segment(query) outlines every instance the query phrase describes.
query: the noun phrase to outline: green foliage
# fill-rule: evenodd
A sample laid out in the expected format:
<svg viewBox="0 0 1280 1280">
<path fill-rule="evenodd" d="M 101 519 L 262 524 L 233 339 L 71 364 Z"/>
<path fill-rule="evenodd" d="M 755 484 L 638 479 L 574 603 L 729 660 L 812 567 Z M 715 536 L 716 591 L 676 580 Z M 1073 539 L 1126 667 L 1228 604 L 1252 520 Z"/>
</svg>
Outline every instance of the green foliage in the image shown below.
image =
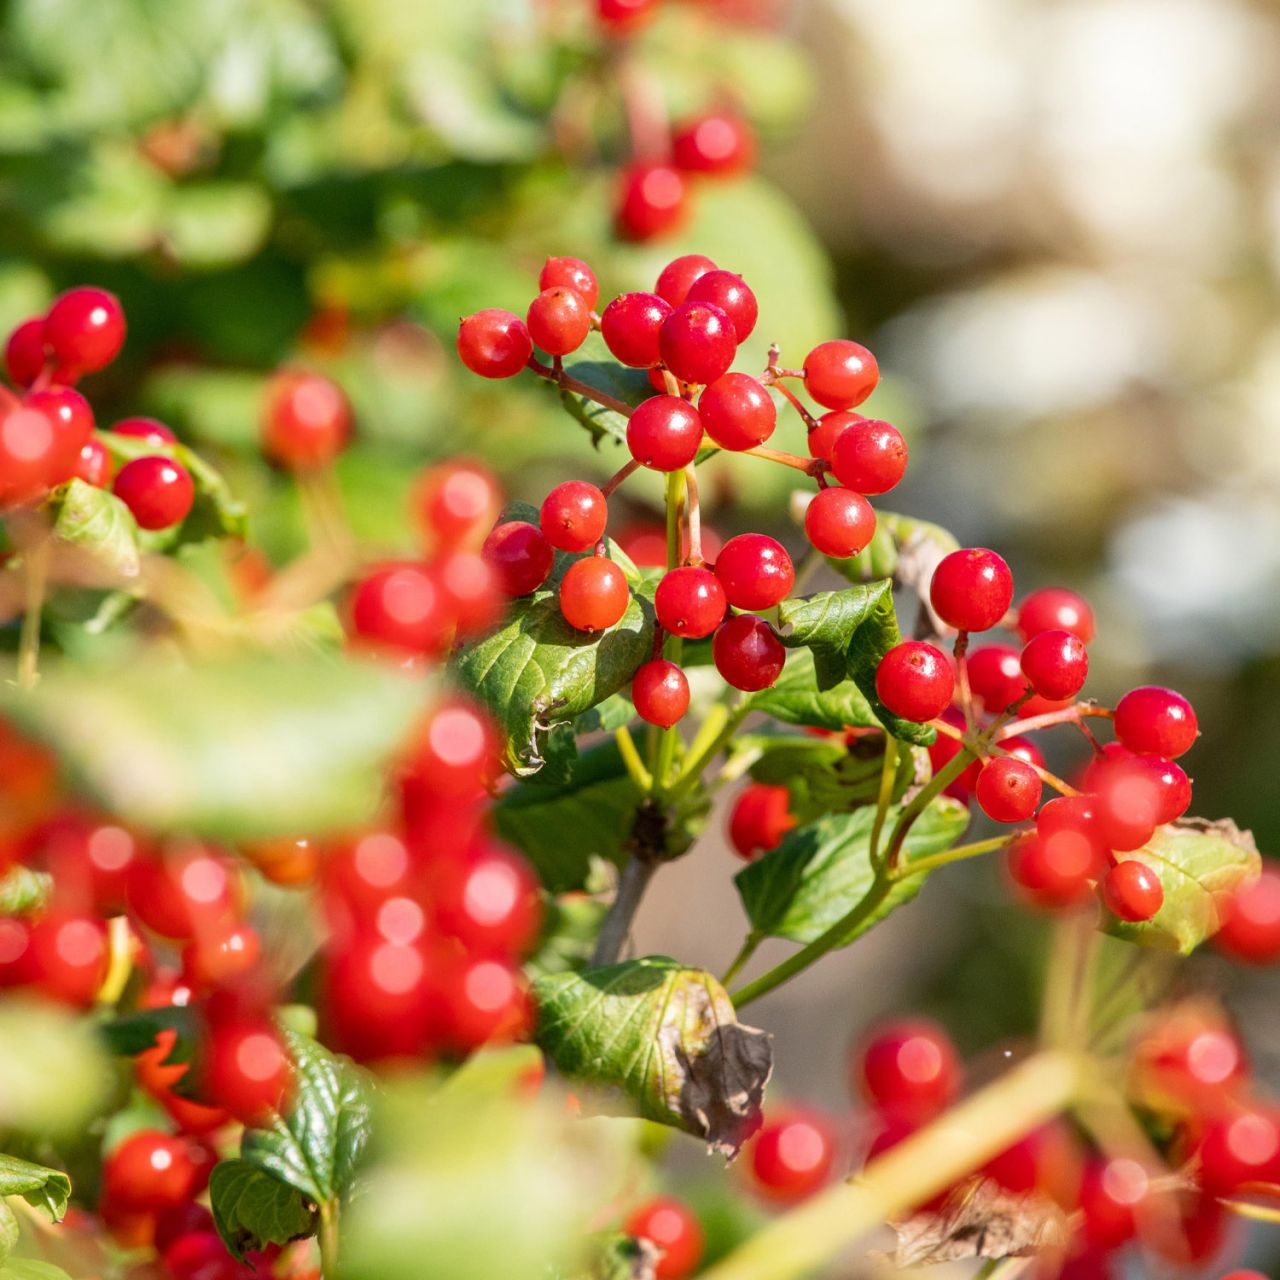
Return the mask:
<svg viewBox="0 0 1280 1280">
<path fill-rule="evenodd" d="M 52 494 L 51 507 L 54 535 L 63 542 L 85 549 L 98 561 L 120 579 L 136 578 L 140 571 L 139 529 L 128 507 L 110 491 L 91 486 L 78 479 L 73 479 Z"/>
<path fill-rule="evenodd" d="M 815 727 L 838 732 L 850 727 L 880 727 L 880 722 L 865 695 L 853 681 L 841 677 L 823 687 L 818 678 L 819 668 L 814 652 L 806 648 L 797 648 L 789 653 L 782 673 L 775 685 L 751 695 L 751 708 L 785 724 Z"/>
<path fill-rule="evenodd" d="M 53 886 L 52 876 L 45 872 L 36 871 L 24 865 L 12 865 L 0 875 L 0 916 L 24 916 L 38 913 L 48 902 Z"/>
<path fill-rule="evenodd" d="M 9 1155 L 0 1154 L 0 1197 L 21 1196 L 28 1204 L 45 1211 L 53 1222 L 60 1221 L 67 1207 L 71 1192 L 71 1182 L 65 1173 Z"/>
</svg>

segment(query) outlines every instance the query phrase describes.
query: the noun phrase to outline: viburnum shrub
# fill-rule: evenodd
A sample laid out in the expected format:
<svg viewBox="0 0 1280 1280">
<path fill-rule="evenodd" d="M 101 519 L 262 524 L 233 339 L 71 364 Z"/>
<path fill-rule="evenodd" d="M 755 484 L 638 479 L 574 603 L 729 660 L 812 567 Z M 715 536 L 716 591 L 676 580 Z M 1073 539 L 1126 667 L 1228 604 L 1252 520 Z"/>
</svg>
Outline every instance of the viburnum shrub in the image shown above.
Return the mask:
<svg viewBox="0 0 1280 1280">
<path fill-rule="evenodd" d="M 0 696 L 0 1029 L 47 1038 L 46 1057 L 85 1065 L 71 1125 L 39 1120 L 62 1079 L 21 1072 L 0 1104 L 0 1196 L 26 1196 L 22 1224 L 0 1199 L 0 1255 L 24 1232 L 53 1258 L 53 1272 L 16 1259 L 0 1277 L 62 1276 L 53 1240 L 75 1240 L 78 1273 L 152 1280 L 421 1276 L 761 1280 L 806 1275 L 888 1219 L 900 1231 L 899 1263 L 1034 1256 L 1037 1274 L 1106 1275 L 1134 1248 L 1167 1265 L 1218 1266 L 1229 1219 L 1280 1199 L 1280 1108 L 1254 1084 L 1240 1037 L 1210 998 L 1146 999 L 1141 949 L 1186 954 L 1213 937 L 1224 955 L 1255 965 L 1280 959 L 1280 881 L 1233 823 L 1189 817 L 1196 711 L 1179 692 L 1144 684 L 1106 705 L 1083 695 L 1096 623 L 1087 602 L 1064 588 L 1019 594 L 1005 559 L 883 505 L 906 471 L 908 443 L 891 423 L 856 412 L 875 392 L 879 367 L 862 344 L 832 336 L 788 368 L 775 345 L 757 372 L 732 367 L 761 317 L 749 282 L 700 255 L 667 264 L 650 292 L 608 296 L 578 257 L 548 259 L 526 315 L 488 308 L 460 321 L 457 354 L 475 375 L 538 378 L 624 460 L 608 480 L 564 476 L 534 506 L 505 500 L 485 459 L 442 460 L 414 477 L 400 547 L 364 545 L 346 521 L 334 465 L 360 425 L 342 388 L 309 368 L 280 369 L 264 387 L 256 426 L 263 456 L 297 485 L 310 545 L 278 566 L 247 541 L 246 512 L 218 471 L 158 420 L 133 417 L 100 431 L 78 386 L 119 354 L 126 322 L 110 293 L 73 289 L 10 336 L 0 424 L 7 616 L 15 620 L 15 677 Z M 967 1063 L 941 1024 L 907 1014 L 864 1029 L 836 1073 L 850 1086 L 852 1117 L 767 1094 L 775 1048 L 738 1012 L 882 923 L 953 863 L 999 854 L 1010 912 L 1026 910 L 1051 939 L 1037 1043 L 1013 1066 Z M 695 846 L 723 793 L 746 936 L 721 979 L 671 957 L 631 955 L 632 922 L 652 878 Z M 700 492 L 727 452 L 795 474 L 800 535 L 751 528 L 714 543 L 702 525 Z M 700 1209 L 652 1158 L 656 1143 L 618 1113 L 691 1134 L 740 1164 L 714 1191 L 754 1205 Z M 664 489 L 665 556 L 628 555 L 613 513 L 622 484 Z M 694 130 L 675 147 L 700 173 L 714 148 Z M 603 5 L 601 19 L 628 28 L 646 6 Z M 796 945 L 764 969 L 756 952 L 770 938 Z"/>
</svg>

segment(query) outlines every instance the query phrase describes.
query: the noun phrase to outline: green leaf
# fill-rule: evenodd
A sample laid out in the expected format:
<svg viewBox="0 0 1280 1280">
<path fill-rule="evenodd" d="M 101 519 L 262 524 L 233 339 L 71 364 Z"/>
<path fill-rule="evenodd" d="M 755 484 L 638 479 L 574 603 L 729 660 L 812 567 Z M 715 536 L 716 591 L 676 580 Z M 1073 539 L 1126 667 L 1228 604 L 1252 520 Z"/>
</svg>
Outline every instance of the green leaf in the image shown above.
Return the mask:
<svg viewBox="0 0 1280 1280">
<path fill-rule="evenodd" d="M 51 896 L 53 885 L 52 876 L 44 872 L 35 871 L 23 865 L 12 865 L 0 877 L 0 916 L 17 916 L 35 914 L 43 908 Z"/>
<path fill-rule="evenodd" d="M 583 383 L 633 407 L 656 393 L 645 370 L 627 368 L 614 360 L 579 360 L 566 368 L 566 373 Z M 628 416 L 571 391 L 561 391 L 561 398 L 570 415 L 589 430 L 597 448 L 603 439 L 610 438 L 625 444 Z"/>
<path fill-rule="evenodd" d="M 20 1195 L 28 1204 L 45 1211 L 53 1222 L 60 1221 L 67 1207 L 71 1191 L 71 1181 L 65 1173 L 6 1154 L 0 1154 L 0 1197 Z"/>
<path fill-rule="evenodd" d="M 312 1039 L 287 1030 L 283 1032 L 295 1067 L 293 1094 L 286 1114 L 276 1116 L 270 1127 L 247 1129 L 241 1139 L 240 1160 L 212 1186 L 215 1220 L 226 1246 L 237 1258 L 266 1242 L 294 1238 L 313 1225 L 312 1207 L 328 1213 L 349 1195 L 370 1133 L 372 1094 L 368 1076 L 347 1059 L 333 1055 Z"/>
<path fill-rule="evenodd" d="M 19 726 L 54 749 L 80 789 L 123 820 L 155 831 L 183 831 L 217 839 L 250 839 L 348 829 L 369 821 L 381 801 L 385 764 L 420 706 L 418 684 L 377 666 L 335 658 L 256 654 L 184 667 L 139 650 L 117 669 L 88 671 L 50 665 L 34 692 L 0 688 L 0 706 Z"/>
<path fill-rule="evenodd" d="M 876 879 L 870 858 L 870 839 L 876 808 L 866 805 L 849 813 L 831 814 L 789 831 L 779 846 L 735 875 L 735 883 L 754 931 L 763 936 L 775 936 L 806 944 L 816 939 L 873 893 Z M 948 798 L 935 799 L 911 826 L 904 846 L 908 859 L 942 852 L 957 842 L 969 823 L 967 807 Z M 922 874 L 894 882 L 880 907 L 847 934 L 838 945 L 847 945 L 895 909 L 918 895 L 926 876 Z M 889 807 L 884 828 L 886 840 L 902 809 L 897 805 Z"/>
<path fill-rule="evenodd" d="M 197 1009 L 191 1006 L 165 1006 L 152 1009 L 141 1010 L 101 1023 L 98 1029 L 109 1050 L 116 1055 L 134 1057 L 154 1047 L 160 1034 L 165 1031 L 173 1031 L 175 1035 L 174 1045 L 164 1061 L 168 1063 L 188 1063 L 193 1061 L 198 1030 Z"/>
<path fill-rule="evenodd" d="M 649 586 L 637 586 L 619 623 L 592 636 L 572 628 L 562 616 L 553 582 L 516 602 L 505 624 L 492 634 L 463 649 L 454 660 L 454 669 L 460 685 L 489 706 L 504 734 L 504 764 L 519 777 L 534 774 L 543 766 L 545 738 L 553 723 L 578 716 L 622 689 L 651 651 L 654 619 Z"/>
<path fill-rule="evenodd" d="M 0 1280 L 72 1280 L 68 1273 L 56 1265 L 40 1260 L 10 1257 L 0 1265 Z"/>
<path fill-rule="evenodd" d="M 564 1075 L 591 1085 L 624 1090 L 645 1117 L 704 1138 L 711 1148 L 733 1156 L 757 1119 L 773 1063 L 768 1035 L 738 1022 L 726 992 L 712 976 L 665 957 L 650 957 L 578 973 L 558 974 L 536 979 L 534 986 L 540 1012 L 537 1039 Z"/>
<path fill-rule="evenodd" d="M 661 1256 L 659 1248 L 648 1240 L 619 1233 L 612 1232 L 592 1240 L 596 1252 L 588 1271 L 575 1274 L 572 1280 L 655 1280 L 656 1273 L 655 1267 Z"/>
<path fill-rule="evenodd" d="M 109 490 L 96 488 L 77 478 L 54 491 L 51 500 L 54 535 L 64 542 L 82 547 L 121 578 L 136 578 L 140 572 L 140 551 L 137 525 L 127 506 Z"/>
<path fill-rule="evenodd" d="M 789 652 L 782 674 L 774 685 L 751 696 L 751 708 L 786 724 L 814 727 L 837 731 L 849 727 L 880 727 L 880 722 L 863 693 L 851 680 L 845 679 L 825 689 L 819 689 L 813 652 L 803 648 Z"/>
<path fill-rule="evenodd" d="M 561 786 L 539 785 L 536 780 L 522 781 L 504 791 L 493 811 L 499 833 L 524 853 L 536 868 L 545 887 L 553 893 L 582 888 L 593 856 L 620 863 L 627 843 L 642 794 L 627 773 L 616 744 L 611 739 L 585 752 L 577 761 L 571 777 Z"/>
<path fill-rule="evenodd" d="M 269 1244 L 283 1244 L 315 1233 L 316 1215 L 298 1190 L 257 1165 L 240 1158 L 220 1161 L 215 1167 L 209 1181 L 210 1202 L 217 1230 L 231 1252 L 241 1260 L 246 1251 L 261 1249 Z"/>
<path fill-rule="evenodd" d="M 583 969 L 589 964 L 600 929 L 608 910 L 607 903 L 582 893 L 569 893 L 546 903 L 541 935 L 534 951 L 524 962 L 526 971 L 535 976 Z"/>
<path fill-rule="evenodd" d="M 930 745 L 936 737 L 935 729 L 896 717 L 883 706 L 875 692 L 875 673 L 883 655 L 902 640 L 896 617 L 891 581 L 885 580 L 781 603 L 779 621 L 791 631 L 782 638 L 789 647 L 807 646 L 814 654 L 816 685 L 821 692 L 836 687 L 846 673 L 860 690 L 879 723 L 898 739 L 916 745 Z"/>
<path fill-rule="evenodd" d="M 164 234 L 167 248 L 182 264 L 196 269 L 224 266 L 249 258 L 260 248 L 269 230 L 273 211 L 270 196 L 256 184 L 221 180 L 186 184 L 173 189 L 166 204 Z"/>
<path fill-rule="evenodd" d="M 1251 832 L 1240 830 L 1230 819 L 1211 821 L 1195 818 L 1184 818 L 1171 825 L 1161 827 L 1143 849 L 1122 856 L 1143 861 L 1158 874 L 1165 894 L 1161 909 L 1148 921 L 1133 923 L 1110 919 L 1107 932 L 1140 945 L 1189 954 L 1221 927 L 1220 903 L 1238 886 L 1260 874 L 1262 863 Z"/>
</svg>

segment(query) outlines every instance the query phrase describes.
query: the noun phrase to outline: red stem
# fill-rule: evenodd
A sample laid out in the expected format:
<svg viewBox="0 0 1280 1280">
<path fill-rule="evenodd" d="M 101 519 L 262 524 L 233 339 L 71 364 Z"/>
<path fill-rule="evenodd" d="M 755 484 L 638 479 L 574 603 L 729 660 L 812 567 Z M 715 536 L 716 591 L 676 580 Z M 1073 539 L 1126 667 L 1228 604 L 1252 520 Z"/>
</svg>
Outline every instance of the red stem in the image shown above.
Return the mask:
<svg viewBox="0 0 1280 1280">
<path fill-rule="evenodd" d="M 642 465 L 638 459 L 633 458 L 617 471 L 601 488 L 601 492 L 607 499 L 622 483 Z"/>
<path fill-rule="evenodd" d="M 563 369 L 557 370 L 540 362 L 532 355 L 527 362 L 527 367 L 544 379 L 556 384 L 561 390 L 580 395 L 616 412 L 628 418 L 633 412 L 632 406 L 593 387 L 566 373 Z"/>
</svg>

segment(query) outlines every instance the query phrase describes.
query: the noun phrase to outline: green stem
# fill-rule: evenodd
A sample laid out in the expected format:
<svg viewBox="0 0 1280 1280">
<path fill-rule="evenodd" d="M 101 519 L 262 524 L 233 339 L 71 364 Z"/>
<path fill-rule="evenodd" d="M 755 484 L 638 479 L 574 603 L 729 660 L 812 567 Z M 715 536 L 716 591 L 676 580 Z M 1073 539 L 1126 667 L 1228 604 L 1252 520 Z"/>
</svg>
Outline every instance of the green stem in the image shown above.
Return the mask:
<svg viewBox="0 0 1280 1280">
<path fill-rule="evenodd" d="M 718 732 L 697 752 L 691 749 L 686 764 L 668 792 L 668 802 L 674 803 L 689 793 L 698 783 L 704 770 L 733 737 L 750 710 L 749 700 L 744 698 L 727 716 Z"/>
<path fill-rule="evenodd" d="M 902 811 L 895 824 L 885 862 L 891 872 L 897 865 L 910 827 L 932 801 L 965 770 L 976 756 L 966 745 L 942 769 L 937 772 Z"/>
<path fill-rule="evenodd" d="M 986 854 L 1008 846 L 1018 837 L 1013 833 L 955 847 L 937 854 L 910 860 L 900 865 L 888 877 L 894 881 L 902 880 L 954 862 Z"/>
<path fill-rule="evenodd" d="M 326 1201 L 320 1204 L 320 1221 L 317 1235 L 320 1253 L 322 1280 L 336 1280 L 338 1255 L 338 1226 L 336 1201 Z"/>
<path fill-rule="evenodd" d="M 727 986 L 738 974 L 753 956 L 763 937 L 753 930 L 746 938 L 740 950 L 721 979 L 722 985 Z"/>
<path fill-rule="evenodd" d="M 643 793 L 648 794 L 652 789 L 653 779 L 643 762 L 628 727 L 624 726 L 615 731 L 615 738 L 624 764 L 631 779 Z"/>
<path fill-rule="evenodd" d="M 21 627 L 17 663 L 17 682 L 20 689 L 32 689 L 40 679 L 38 670 L 40 647 L 42 614 L 47 583 L 49 552 L 49 539 L 42 538 L 24 553 L 25 567 L 25 586 L 24 613 Z"/>
<path fill-rule="evenodd" d="M 877 800 L 877 808 L 870 837 L 870 859 L 872 866 L 879 866 L 879 853 L 881 836 L 891 802 L 899 758 L 899 751 L 897 740 L 887 733 Z"/>
<path fill-rule="evenodd" d="M 1077 1092 L 1081 1068 L 1074 1056 L 1047 1050 L 1033 1056 L 870 1163 L 859 1179 L 833 1186 L 775 1220 L 705 1272 L 701 1280 L 792 1280 L 815 1273 L 858 1239 L 880 1228 L 884 1222 L 937 1194 L 1067 1108 Z"/>
</svg>

